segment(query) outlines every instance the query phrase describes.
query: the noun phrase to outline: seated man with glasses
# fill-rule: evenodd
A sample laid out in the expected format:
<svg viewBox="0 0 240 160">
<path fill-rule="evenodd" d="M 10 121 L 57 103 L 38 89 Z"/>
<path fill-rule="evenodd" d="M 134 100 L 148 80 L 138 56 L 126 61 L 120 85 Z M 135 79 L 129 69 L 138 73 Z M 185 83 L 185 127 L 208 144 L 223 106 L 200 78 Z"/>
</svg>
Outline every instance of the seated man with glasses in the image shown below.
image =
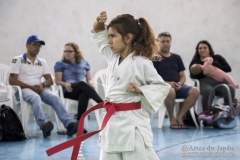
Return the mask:
<svg viewBox="0 0 240 160">
<path fill-rule="evenodd" d="M 199 89 L 195 87 L 187 85 L 185 83 L 186 78 L 185 73 L 185 67 L 181 58 L 180 55 L 173 53 L 170 52 L 172 36 L 167 32 L 163 32 L 158 35 L 159 50 L 159 54 L 163 57 L 161 61 L 153 61 L 154 66 L 156 69 L 158 73 L 163 79 L 165 82 L 169 83 L 172 87 L 166 99 L 165 100 L 165 104 L 169 115 L 170 121 L 170 128 L 175 129 L 185 129 L 190 128 L 183 123 L 183 118 L 187 112 L 195 103 L 199 95 Z M 180 106 L 179 110 L 175 118 L 174 114 L 174 110 L 175 100 L 177 98 L 184 98 L 185 100 Z"/>
<path fill-rule="evenodd" d="M 53 128 L 53 123 L 47 120 L 42 110 L 42 101 L 49 105 L 54 109 L 62 123 L 67 129 L 67 135 L 71 136 L 77 132 L 78 124 L 71 119 L 67 113 L 65 109 L 64 105 L 58 96 L 51 93 L 47 87 L 52 86 L 53 82 L 49 68 L 45 60 L 38 57 L 39 52 L 42 45 L 45 45 L 45 42 L 39 39 L 39 36 L 33 35 L 27 38 L 26 47 L 27 51 L 21 55 L 13 58 L 10 68 L 10 72 L 9 81 L 10 84 L 20 86 L 22 89 L 23 100 L 31 104 L 35 118 L 37 122 L 43 133 L 44 138 L 49 137 Z M 44 76 L 45 80 L 43 83 L 41 80 Z"/>
</svg>

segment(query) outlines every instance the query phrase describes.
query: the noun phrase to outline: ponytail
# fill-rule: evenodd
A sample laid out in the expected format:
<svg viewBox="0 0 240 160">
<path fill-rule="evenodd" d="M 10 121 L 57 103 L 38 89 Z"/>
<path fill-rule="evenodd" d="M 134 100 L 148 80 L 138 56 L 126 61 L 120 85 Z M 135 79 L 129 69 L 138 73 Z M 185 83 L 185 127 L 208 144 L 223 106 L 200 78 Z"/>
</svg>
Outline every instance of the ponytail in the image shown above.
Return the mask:
<svg viewBox="0 0 240 160">
<path fill-rule="evenodd" d="M 138 25 L 140 26 L 139 29 L 138 35 L 136 36 L 135 41 L 133 47 L 137 56 L 138 55 L 144 56 L 148 58 L 151 58 L 154 52 L 156 52 L 156 47 L 157 49 L 155 37 L 152 29 L 149 25 L 147 21 L 143 18 L 139 18 L 139 22 Z"/>
</svg>

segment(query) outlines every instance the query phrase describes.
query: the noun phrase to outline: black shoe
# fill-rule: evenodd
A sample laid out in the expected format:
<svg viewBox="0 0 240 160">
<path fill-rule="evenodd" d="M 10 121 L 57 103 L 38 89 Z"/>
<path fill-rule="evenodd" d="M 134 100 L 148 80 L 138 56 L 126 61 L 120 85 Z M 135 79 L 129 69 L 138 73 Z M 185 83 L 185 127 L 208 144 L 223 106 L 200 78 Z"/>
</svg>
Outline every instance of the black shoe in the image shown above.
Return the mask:
<svg viewBox="0 0 240 160">
<path fill-rule="evenodd" d="M 204 122 L 202 123 L 204 127 L 212 127 L 213 125 L 209 123 L 206 122 L 206 121 L 202 121 Z"/>
<path fill-rule="evenodd" d="M 43 136 L 45 138 L 50 136 L 51 134 L 52 129 L 53 131 L 54 126 L 52 122 L 50 121 L 48 121 L 48 122 L 44 124 L 42 128 Z"/>
<path fill-rule="evenodd" d="M 65 131 L 62 130 L 61 131 L 57 131 L 58 134 L 63 135 L 67 135 L 67 131 L 63 130 Z"/>
<path fill-rule="evenodd" d="M 70 136 L 71 136 L 77 132 L 78 127 L 78 123 L 77 122 L 74 122 L 70 123 L 67 127 L 67 135 Z"/>
<path fill-rule="evenodd" d="M 57 131 L 58 134 L 63 135 L 67 135 L 67 131 Z M 88 132 L 85 128 L 83 132 L 85 134 Z"/>
</svg>

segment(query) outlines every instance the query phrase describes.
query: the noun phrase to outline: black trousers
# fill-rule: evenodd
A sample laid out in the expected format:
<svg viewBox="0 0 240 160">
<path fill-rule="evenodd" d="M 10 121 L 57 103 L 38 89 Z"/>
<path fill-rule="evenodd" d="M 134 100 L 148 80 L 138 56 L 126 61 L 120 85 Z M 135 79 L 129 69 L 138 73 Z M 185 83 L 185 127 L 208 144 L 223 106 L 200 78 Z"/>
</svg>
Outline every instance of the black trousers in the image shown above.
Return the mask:
<svg viewBox="0 0 240 160">
<path fill-rule="evenodd" d="M 71 85 L 74 91 L 70 92 L 65 91 L 64 96 L 66 98 L 72 99 L 74 100 L 78 100 L 78 106 L 77 119 L 79 120 L 84 112 L 86 111 L 88 106 L 88 102 L 90 98 L 94 100 L 95 102 L 99 103 L 103 102 L 102 98 L 99 96 L 92 86 L 91 86 L 86 83 L 81 81 L 81 82 L 72 83 Z"/>
<path fill-rule="evenodd" d="M 208 100 L 209 96 L 211 91 L 216 85 L 221 84 L 221 83 L 209 77 L 206 77 L 199 80 L 200 82 L 200 93 L 202 96 L 202 103 L 203 111 L 209 111 Z M 228 97 L 226 89 L 222 87 L 218 87 L 216 90 L 215 95 L 224 98 L 224 104 L 228 104 Z M 230 89 L 232 97 L 232 100 L 235 96 L 235 89 L 230 85 L 228 85 Z M 212 100 L 211 103 L 213 100 L 212 98 Z"/>
</svg>

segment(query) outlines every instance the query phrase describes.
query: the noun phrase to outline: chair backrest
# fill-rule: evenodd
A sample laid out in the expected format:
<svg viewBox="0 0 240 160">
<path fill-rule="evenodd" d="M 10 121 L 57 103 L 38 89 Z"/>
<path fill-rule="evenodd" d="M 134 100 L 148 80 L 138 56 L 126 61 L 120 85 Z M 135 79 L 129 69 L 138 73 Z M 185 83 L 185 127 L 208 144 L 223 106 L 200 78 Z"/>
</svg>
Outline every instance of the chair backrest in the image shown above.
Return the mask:
<svg viewBox="0 0 240 160">
<path fill-rule="evenodd" d="M 95 87 L 95 88 L 97 92 L 100 96 L 100 97 L 104 99 L 105 97 L 106 81 L 107 81 L 106 78 L 107 69 L 102 69 L 98 71 L 94 74 L 93 79 Z"/>
<path fill-rule="evenodd" d="M 8 85 L 9 84 L 8 79 L 9 75 L 9 71 L 10 67 L 9 66 L 4 64 L 0 64 L 0 82 L 5 85 Z"/>
<path fill-rule="evenodd" d="M 0 84 L 1 88 L 2 86 L 6 89 L 7 93 L 7 95 L 8 101 L 5 101 L 7 105 L 8 104 L 11 108 L 15 107 L 13 105 L 13 90 L 11 86 L 9 84 L 8 77 L 9 79 L 9 74 L 10 66 L 4 64 L 0 64 Z"/>
</svg>

